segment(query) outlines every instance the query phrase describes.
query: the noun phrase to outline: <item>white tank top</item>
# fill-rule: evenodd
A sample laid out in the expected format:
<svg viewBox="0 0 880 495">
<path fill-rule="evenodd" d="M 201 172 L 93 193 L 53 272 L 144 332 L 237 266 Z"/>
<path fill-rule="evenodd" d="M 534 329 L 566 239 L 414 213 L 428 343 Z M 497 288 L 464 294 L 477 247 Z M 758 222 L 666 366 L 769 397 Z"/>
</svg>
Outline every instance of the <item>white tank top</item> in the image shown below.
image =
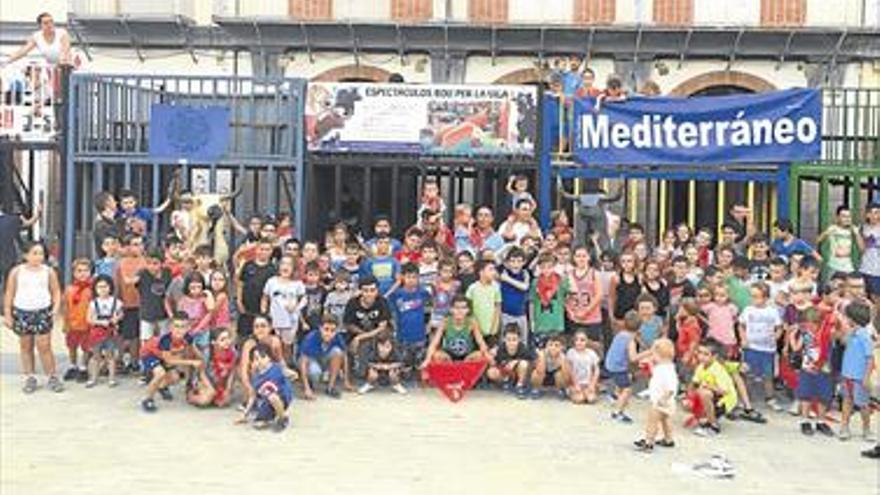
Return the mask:
<svg viewBox="0 0 880 495">
<path fill-rule="evenodd" d="M 51 306 L 52 302 L 49 287 L 49 280 L 50 268 L 44 265 L 35 270 L 29 269 L 26 265 L 22 265 L 16 273 L 16 283 L 15 294 L 13 302 L 13 307 L 26 311 L 33 311 L 45 309 Z"/>
<path fill-rule="evenodd" d="M 50 64 L 57 64 L 59 63 L 62 51 L 61 42 L 62 37 L 66 35 L 66 31 L 62 29 L 56 28 L 54 37 L 51 43 L 50 43 L 45 39 L 41 30 L 34 32 L 32 36 L 38 50 Z"/>
</svg>

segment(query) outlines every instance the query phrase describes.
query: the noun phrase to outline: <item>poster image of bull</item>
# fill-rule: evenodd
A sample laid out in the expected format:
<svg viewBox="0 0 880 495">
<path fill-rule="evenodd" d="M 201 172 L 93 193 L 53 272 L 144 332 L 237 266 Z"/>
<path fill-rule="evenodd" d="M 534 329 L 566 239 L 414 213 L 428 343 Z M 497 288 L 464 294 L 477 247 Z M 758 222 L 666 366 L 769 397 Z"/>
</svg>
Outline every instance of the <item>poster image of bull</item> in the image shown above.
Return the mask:
<svg viewBox="0 0 880 495">
<path fill-rule="evenodd" d="M 314 83 L 309 86 L 306 113 L 306 133 L 310 151 L 400 153 L 462 156 L 485 155 L 533 155 L 537 131 L 536 117 L 537 109 L 535 88 L 528 86 L 466 86 L 348 83 Z"/>
<path fill-rule="evenodd" d="M 232 226 L 230 215 L 231 201 L 242 192 L 239 188 L 231 192 L 201 192 L 197 194 L 189 191 L 177 191 L 175 196 L 177 207 L 171 214 L 171 230 L 174 236 L 181 240 L 185 251 L 192 254 L 198 246 L 210 246 L 213 253 L 213 259 L 221 266 L 225 266 L 230 256 L 230 249 L 228 239 L 228 235 Z"/>
</svg>

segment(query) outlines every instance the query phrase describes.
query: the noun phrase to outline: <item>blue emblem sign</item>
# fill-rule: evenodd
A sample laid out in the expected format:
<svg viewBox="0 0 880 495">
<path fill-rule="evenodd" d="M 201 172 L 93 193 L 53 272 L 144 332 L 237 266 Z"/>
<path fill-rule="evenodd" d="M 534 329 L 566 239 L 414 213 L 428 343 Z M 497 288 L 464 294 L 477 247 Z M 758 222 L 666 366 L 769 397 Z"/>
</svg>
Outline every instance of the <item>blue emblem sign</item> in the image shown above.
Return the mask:
<svg viewBox="0 0 880 495">
<path fill-rule="evenodd" d="M 225 155 L 228 149 L 230 117 L 229 107 L 219 106 L 204 106 L 200 107 L 183 105 L 153 104 L 151 108 L 149 153 L 152 157 L 175 160 L 211 161 L 219 159 Z"/>
</svg>

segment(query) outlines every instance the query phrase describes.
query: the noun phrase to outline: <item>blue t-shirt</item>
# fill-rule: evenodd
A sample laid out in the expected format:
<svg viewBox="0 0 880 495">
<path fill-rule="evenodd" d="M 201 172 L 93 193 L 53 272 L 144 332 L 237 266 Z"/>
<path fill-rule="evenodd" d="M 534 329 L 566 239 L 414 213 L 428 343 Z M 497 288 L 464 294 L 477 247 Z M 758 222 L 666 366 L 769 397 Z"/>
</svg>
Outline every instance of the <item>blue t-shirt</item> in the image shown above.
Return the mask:
<svg viewBox="0 0 880 495">
<path fill-rule="evenodd" d="M 385 256 L 383 257 L 376 257 L 369 259 L 364 263 L 363 272 L 363 276 L 370 275 L 375 277 L 378 283 L 378 287 L 380 294 L 385 295 L 395 282 L 400 269 L 400 264 L 393 256 Z"/>
<path fill-rule="evenodd" d="M 577 91 L 583 84 L 583 79 L 580 73 L 576 71 L 567 71 L 562 73 L 562 81 L 563 91 L 566 97 L 569 98 L 573 97 Z"/>
<path fill-rule="evenodd" d="M 346 348 L 344 337 L 338 332 L 330 341 L 325 343 L 322 338 L 320 327 L 309 332 L 304 338 L 299 347 L 299 352 L 301 356 L 305 356 L 314 360 L 320 360 L 326 358 L 334 348 L 338 348 L 339 350 L 344 352 Z"/>
<path fill-rule="evenodd" d="M 505 281 L 501 281 L 500 284 L 502 299 L 501 309 L 503 314 L 519 317 L 526 315 L 526 298 L 528 294 L 528 289 L 524 290 L 518 289 L 511 284 Z M 503 272 L 509 277 L 520 282 L 528 282 L 528 275 L 526 271 L 521 269 L 519 273 L 512 273 L 508 268 L 503 268 Z"/>
<path fill-rule="evenodd" d="M 114 257 L 102 257 L 94 262 L 94 277 L 101 276 L 101 275 L 113 278 L 115 273 L 115 269 L 117 265 L 118 259 Z"/>
<path fill-rule="evenodd" d="M 650 347 L 656 339 L 660 337 L 662 329 L 663 321 L 660 317 L 655 315 L 655 316 L 642 323 L 639 329 L 640 338 L 645 347 Z"/>
<path fill-rule="evenodd" d="M 628 371 L 629 367 L 629 361 L 628 346 L 636 334 L 625 331 L 620 331 L 614 337 L 605 357 L 605 366 L 607 370 L 612 373 L 619 373 Z"/>
<path fill-rule="evenodd" d="M 402 242 L 394 238 L 390 238 L 390 242 L 392 251 L 392 255 L 397 253 L 402 247 Z M 375 250 L 376 238 L 371 238 L 365 242 L 365 245 L 368 249 L 371 254 Z"/>
<path fill-rule="evenodd" d="M 155 215 L 152 209 L 143 207 L 136 207 L 132 212 L 128 212 L 120 209 L 118 213 L 118 217 L 127 219 L 128 218 L 134 218 L 144 221 L 148 226 L 153 219 Z"/>
<path fill-rule="evenodd" d="M 430 293 L 420 285 L 417 289 L 411 291 L 401 287 L 395 290 L 388 298 L 388 302 L 391 307 L 396 319 L 397 341 L 403 344 L 410 344 L 424 342 L 426 338 L 426 329 L 425 318 L 427 302 L 431 299 Z"/>
<path fill-rule="evenodd" d="M 801 239 L 795 238 L 792 242 L 786 245 L 781 239 L 777 239 L 772 242 L 770 248 L 773 253 L 787 260 L 789 259 L 791 255 L 799 253 L 805 255 L 809 255 L 813 252 L 813 248 L 808 243 Z"/>
<path fill-rule="evenodd" d="M 855 330 L 848 336 L 842 362 L 841 375 L 845 378 L 859 381 L 863 381 L 867 370 L 868 361 L 872 358 L 873 350 L 873 343 L 869 331 L 866 327 L 862 327 Z"/>
<path fill-rule="evenodd" d="M 252 378 L 252 385 L 258 396 L 263 398 L 267 398 L 274 393 L 277 393 L 282 400 L 285 406 L 289 405 L 293 397 L 293 389 L 291 384 L 284 374 L 280 365 L 276 363 L 272 363 L 267 369 L 257 374 Z"/>
</svg>

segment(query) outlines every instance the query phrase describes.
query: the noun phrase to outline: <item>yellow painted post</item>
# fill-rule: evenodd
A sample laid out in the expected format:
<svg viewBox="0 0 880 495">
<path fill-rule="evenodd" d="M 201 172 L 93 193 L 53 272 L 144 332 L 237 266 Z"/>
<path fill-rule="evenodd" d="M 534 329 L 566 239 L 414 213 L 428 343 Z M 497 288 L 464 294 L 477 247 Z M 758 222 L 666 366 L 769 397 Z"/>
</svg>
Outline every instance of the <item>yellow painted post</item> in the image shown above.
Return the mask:
<svg viewBox="0 0 880 495">
<path fill-rule="evenodd" d="M 754 222 L 756 217 L 755 206 L 755 185 L 754 181 L 749 181 L 747 184 L 746 197 L 747 207 L 751 213 L 752 221 Z M 748 254 L 751 258 L 751 247 L 748 247 Z M 754 228 L 754 225 L 751 226 Z"/>
<path fill-rule="evenodd" d="M 722 225 L 725 219 L 726 187 L 725 181 L 719 181 L 717 189 L 717 228 L 716 239 L 721 239 Z"/>
<path fill-rule="evenodd" d="M 662 238 L 664 236 L 667 229 L 667 216 L 668 212 L 667 203 L 667 180 L 661 180 L 659 184 L 659 227 L 658 238 Z"/>
<path fill-rule="evenodd" d="M 638 185 L 637 181 L 633 180 L 629 180 L 627 185 L 628 189 L 628 220 L 632 223 L 637 221 L 638 190 Z"/>
<path fill-rule="evenodd" d="M 777 220 L 777 210 L 778 212 L 777 203 L 777 187 L 775 184 L 771 184 L 769 186 L 770 209 L 770 219 L 768 227 L 768 230 L 772 230 L 772 226 L 774 225 Z"/>
<path fill-rule="evenodd" d="M 688 224 L 692 230 L 696 230 L 696 181 L 690 180 L 688 186 Z"/>
</svg>

